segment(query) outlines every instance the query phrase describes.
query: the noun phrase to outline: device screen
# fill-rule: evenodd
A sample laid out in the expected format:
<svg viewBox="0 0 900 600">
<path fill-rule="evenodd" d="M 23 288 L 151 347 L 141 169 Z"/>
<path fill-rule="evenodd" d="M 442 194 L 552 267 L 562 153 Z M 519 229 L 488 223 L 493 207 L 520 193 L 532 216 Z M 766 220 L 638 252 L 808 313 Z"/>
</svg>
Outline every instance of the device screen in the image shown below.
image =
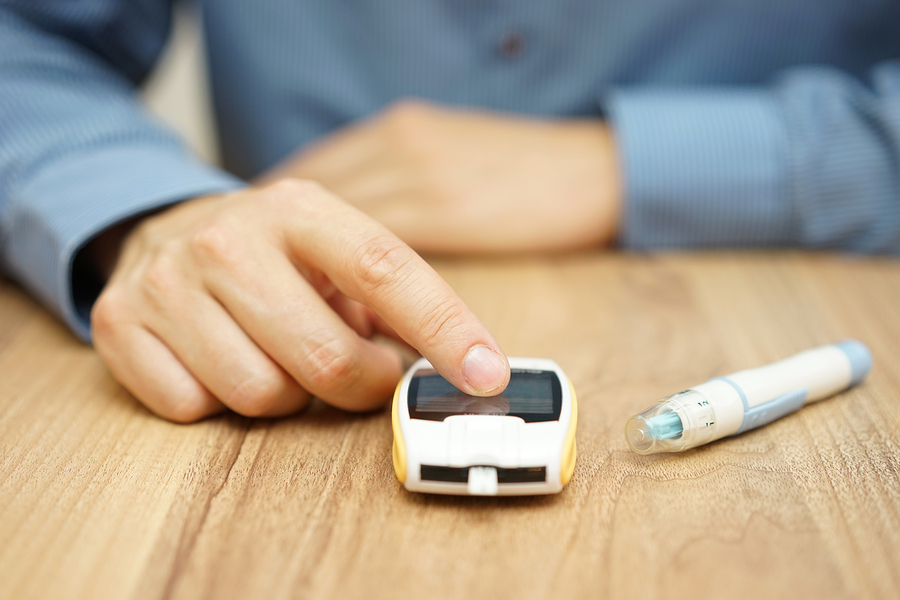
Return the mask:
<svg viewBox="0 0 900 600">
<path fill-rule="evenodd" d="M 432 369 L 421 369 L 414 374 L 410 382 L 408 399 L 410 417 L 414 419 L 441 421 L 450 416 L 459 415 L 486 415 L 519 417 L 528 422 L 554 421 L 560 418 L 562 396 L 559 378 L 553 371 L 546 371 L 513 369 L 508 387 L 502 394 L 490 397 L 475 397 L 460 391 Z"/>
</svg>

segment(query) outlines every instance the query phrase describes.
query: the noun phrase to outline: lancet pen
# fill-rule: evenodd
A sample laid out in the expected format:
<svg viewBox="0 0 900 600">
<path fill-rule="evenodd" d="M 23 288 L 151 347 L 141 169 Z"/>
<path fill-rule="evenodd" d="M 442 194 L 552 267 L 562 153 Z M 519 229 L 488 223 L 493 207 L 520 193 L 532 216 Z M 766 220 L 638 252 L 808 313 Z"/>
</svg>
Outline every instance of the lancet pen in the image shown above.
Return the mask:
<svg viewBox="0 0 900 600">
<path fill-rule="evenodd" d="M 736 435 L 769 423 L 801 408 L 806 404 L 829 397 L 861 382 L 871 369 L 872 357 L 868 348 L 856 339 L 844 341 L 807 350 L 785 359 L 765 366 L 744 370 L 722 377 L 718 377 L 679 393 L 666 397 L 654 406 L 629 420 L 625 427 L 626 438 L 632 449 L 641 454 L 683 451 L 731 435 Z"/>
</svg>

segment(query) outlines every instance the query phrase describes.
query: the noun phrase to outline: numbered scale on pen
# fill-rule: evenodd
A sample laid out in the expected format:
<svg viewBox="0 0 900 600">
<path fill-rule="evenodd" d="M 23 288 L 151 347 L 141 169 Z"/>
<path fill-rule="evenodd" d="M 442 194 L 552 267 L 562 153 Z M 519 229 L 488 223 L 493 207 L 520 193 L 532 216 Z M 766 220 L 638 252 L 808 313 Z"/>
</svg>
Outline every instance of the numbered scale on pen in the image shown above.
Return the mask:
<svg viewBox="0 0 900 600">
<path fill-rule="evenodd" d="M 675 452 L 710 442 L 715 432 L 715 413 L 709 401 L 701 394 L 693 390 L 686 390 L 667 397 L 652 407 L 629 421 L 626 430 L 627 441 L 637 452 L 650 453 L 656 445 L 661 447 L 657 451 Z"/>
</svg>

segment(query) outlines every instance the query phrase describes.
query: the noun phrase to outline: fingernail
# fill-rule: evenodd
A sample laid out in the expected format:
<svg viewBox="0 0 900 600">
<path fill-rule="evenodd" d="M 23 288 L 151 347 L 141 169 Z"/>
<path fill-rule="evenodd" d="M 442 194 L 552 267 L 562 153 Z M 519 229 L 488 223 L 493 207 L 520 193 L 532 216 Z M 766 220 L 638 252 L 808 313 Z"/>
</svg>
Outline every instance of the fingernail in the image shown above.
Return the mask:
<svg viewBox="0 0 900 600">
<path fill-rule="evenodd" d="M 500 387 L 506 381 L 507 367 L 506 361 L 497 353 L 485 346 L 479 345 L 470 349 L 463 362 L 463 375 L 469 385 L 476 391 L 480 393 L 488 393 Z"/>
</svg>

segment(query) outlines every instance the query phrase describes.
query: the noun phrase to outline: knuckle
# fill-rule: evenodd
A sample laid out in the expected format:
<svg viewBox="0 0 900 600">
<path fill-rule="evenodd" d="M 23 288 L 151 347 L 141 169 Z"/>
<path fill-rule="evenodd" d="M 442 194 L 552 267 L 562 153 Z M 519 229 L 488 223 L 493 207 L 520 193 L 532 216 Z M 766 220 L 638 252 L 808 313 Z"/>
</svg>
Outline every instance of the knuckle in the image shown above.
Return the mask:
<svg viewBox="0 0 900 600">
<path fill-rule="evenodd" d="M 388 133 L 395 139 L 398 145 L 416 149 L 423 147 L 430 139 L 429 131 L 434 110 L 425 103 L 417 100 L 404 99 L 396 102 L 387 109 L 385 121 Z"/>
<path fill-rule="evenodd" d="M 353 386 L 361 378 L 361 370 L 360 365 L 350 348 L 339 341 L 334 340 L 328 343 L 318 345 L 308 351 L 302 359 L 301 369 L 314 392 L 319 395 L 328 397 L 340 394 Z"/>
<path fill-rule="evenodd" d="M 319 197 L 327 193 L 321 185 L 314 181 L 310 180 L 293 178 L 283 178 L 271 184 L 265 188 L 265 197 L 276 204 L 288 204 L 293 206 L 299 203 L 303 204 L 307 203 L 312 199 Z"/>
<path fill-rule="evenodd" d="M 164 407 L 160 412 L 163 417 L 173 422 L 185 424 L 196 422 L 209 415 L 209 403 L 203 392 L 194 386 L 181 386 L 185 389 L 176 390 L 173 397 L 162 398 L 157 405 Z"/>
<path fill-rule="evenodd" d="M 400 240 L 389 236 L 379 236 L 360 246 L 354 256 L 355 274 L 359 283 L 368 288 L 368 292 L 387 287 L 392 287 L 403 281 L 406 268 L 415 258 L 414 252 Z"/>
<path fill-rule="evenodd" d="M 235 240 L 238 236 L 231 226 L 222 219 L 218 219 L 201 227 L 192 233 L 189 240 L 189 246 L 193 254 L 201 261 L 205 263 L 230 264 L 236 260 L 236 250 Z"/>
<path fill-rule="evenodd" d="M 129 389 L 140 402 L 157 415 L 168 420 L 179 423 L 192 423 L 202 419 L 214 412 L 216 404 L 209 392 L 193 379 L 188 377 L 174 377 L 156 381 L 156 385 L 144 386 L 137 388 L 129 387 Z M 115 372 L 113 374 L 119 379 Z"/>
<path fill-rule="evenodd" d="M 91 312 L 91 325 L 95 336 L 105 337 L 115 332 L 128 318 L 131 313 L 130 301 L 124 291 L 117 287 L 107 287 L 100 295 L 93 306 Z"/>
<path fill-rule="evenodd" d="M 172 299 L 180 294 L 184 286 L 177 264 L 176 260 L 168 254 L 160 254 L 155 257 L 147 267 L 141 282 L 144 293 L 159 306 L 168 306 Z"/>
<path fill-rule="evenodd" d="M 253 374 L 247 377 L 232 389 L 224 400 L 226 404 L 237 412 L 246 416 L 255 417 L 267 415 L 276 408 L 285 391 L 285 386 L 279 378 L 274 376 Z"/>
<path fill-rule="evenodd" d="M 464 311 L 460 303 L 452 299 L 446 299 L 442 301 L 428 303 L 418 321 L 421 325 L 421 329 L 424 333 L 424 343 L 430 346 L 442 345 L 454 337 L 456 332 L 461 326 L 464 321 Z"/>
<path fill-rule="evenodd" d="M 262 210 L 267 223 L 278 229 L 284 225 L 284 221 L 287 215 L 300 215 L 304 221 L 315 221 L 325 206 L 330 206 L 335 197 L 317 182 L 303 179 L 286 178 L 277 181 L 264 188 L 254 204 L 254 210 Z"/>
</svg>

